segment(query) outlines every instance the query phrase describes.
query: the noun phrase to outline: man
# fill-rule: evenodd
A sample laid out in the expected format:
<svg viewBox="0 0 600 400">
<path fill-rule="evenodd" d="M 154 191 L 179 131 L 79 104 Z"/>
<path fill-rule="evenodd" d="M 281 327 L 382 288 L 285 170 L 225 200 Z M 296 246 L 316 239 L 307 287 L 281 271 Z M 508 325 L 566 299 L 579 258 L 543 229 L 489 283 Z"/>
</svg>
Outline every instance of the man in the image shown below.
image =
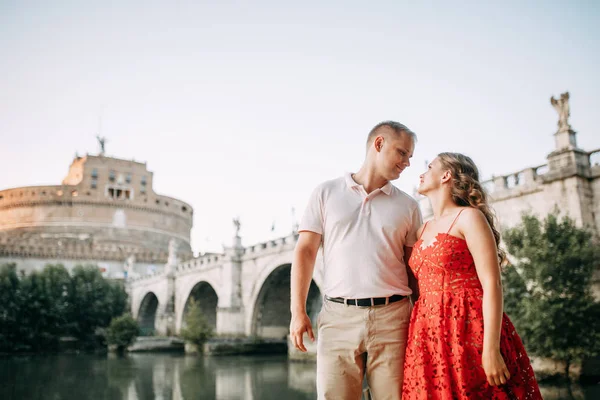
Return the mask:
<svg viewBox="0 0 600 400">
<path fill-rule="evenodd" d="M 403 365 L 411 307 L 408 297 L 412 292 L 409 283 L 407 264 L 422 218 L 416 201 L 391 184 L 410 163 L 416 139 L 415 134 L 402 124 L 392 121 L 385 121 L 375 126 L 368 135 L 366 159 L 357 173 L 322 183 L 314 190 L 299 227 L 299 238 L 295 249 L 291 275 L 291 312 L 290 337 L 295 347 L 306 352 L 303 340 L 304 332 L 314 342 L 314 335 L 309 317 L 306 312 L 306 302 L 317 253 L 321 245 L 323 249 L 324 275 L 323 287 L 324 303 L 318 319 L 317 370 L 317 390 L 319 399 L 360 399 L 362 392 L 362 380 L 365 373 L 374 400 L 400 399 L 403 376 Z"/>
</svg>

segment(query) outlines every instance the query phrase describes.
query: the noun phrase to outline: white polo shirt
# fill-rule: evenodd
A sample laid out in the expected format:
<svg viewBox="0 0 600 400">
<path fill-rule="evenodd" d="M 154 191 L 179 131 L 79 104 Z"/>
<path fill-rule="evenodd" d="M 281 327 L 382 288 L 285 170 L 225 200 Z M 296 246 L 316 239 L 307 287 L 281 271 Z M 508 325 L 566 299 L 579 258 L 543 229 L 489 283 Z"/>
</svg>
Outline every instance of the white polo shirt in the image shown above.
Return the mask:
<svg viewBox="0 0 600 400">
<path fill-rule="evenodd" d="M 367 194 L 363 186 L 355 182 L 349 173 L 343 177 L 322 183 L 313 192 L 299 226 L 299 232 L 311 231 L 322 235 L 322 246 L 324 266 L 324 283 L 322 289 L 323 293 L 332 297 L 354 298 L 385 297 L 396 294 L 407 295 L 412 292 L 408 285 L 406 266 L 404 262 L 404 246 L 412 247 L 417 240 L 417 231 L 423 221 L 417 202 L 411 197 L 388 182 L 384 187 Z"/>
</svg>

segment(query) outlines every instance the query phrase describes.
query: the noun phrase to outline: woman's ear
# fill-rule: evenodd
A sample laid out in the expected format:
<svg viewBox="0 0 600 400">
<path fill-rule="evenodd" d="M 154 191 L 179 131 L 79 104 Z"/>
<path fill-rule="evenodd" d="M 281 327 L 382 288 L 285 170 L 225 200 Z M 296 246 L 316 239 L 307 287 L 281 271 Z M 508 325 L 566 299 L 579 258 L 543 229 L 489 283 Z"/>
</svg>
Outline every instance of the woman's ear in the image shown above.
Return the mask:
<svg viewBox="0 0 600 400">
<path fill-rule="evenodd" d="M 452 178 L 452 174 L 450 170 L 445 170 L 441 178 L 441 182 L 444 183 L 449 182 Z"/>
</svg>

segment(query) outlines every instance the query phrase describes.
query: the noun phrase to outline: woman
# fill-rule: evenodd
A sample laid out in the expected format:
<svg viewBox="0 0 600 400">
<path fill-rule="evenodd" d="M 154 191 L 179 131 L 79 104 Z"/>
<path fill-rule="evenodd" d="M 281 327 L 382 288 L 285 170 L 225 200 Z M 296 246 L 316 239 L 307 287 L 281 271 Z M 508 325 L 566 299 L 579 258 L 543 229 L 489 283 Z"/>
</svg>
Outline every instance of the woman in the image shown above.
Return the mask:
<svg viewBox="0 0 600 400">
<path fill-rule="evenodd" d="M 469 157 L 455 153 L 442 153 L 428 166 L 428 170 L 420 176 L 419 192 L 429 198 L 434 212 L 434 219 L 423 225 L 418 232 L 419 238 L 413 249 L 409 264 L 419 283 L 420 296 L 412 313 L 404 368 L 403 400 L 412 399 L 542 399 L 529 359 L 521 341 L 508 317 L 504 314 L 500 270 L 506 254 L 499 248 L 500 235 L 494 225 L 493 216 L 480 183 L 477 167 Z"/>
</svg>

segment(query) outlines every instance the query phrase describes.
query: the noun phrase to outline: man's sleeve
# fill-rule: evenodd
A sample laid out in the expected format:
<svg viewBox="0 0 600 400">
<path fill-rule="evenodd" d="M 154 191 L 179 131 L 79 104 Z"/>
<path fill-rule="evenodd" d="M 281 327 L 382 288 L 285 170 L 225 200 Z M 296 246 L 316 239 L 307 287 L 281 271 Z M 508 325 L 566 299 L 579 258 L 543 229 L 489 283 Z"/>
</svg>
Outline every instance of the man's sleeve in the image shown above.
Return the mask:
<svg viewBox="0 0 600 400">
<path fill-rule="evenodd" d="M 412 211 L 411 222 L 411 226 L 407 232 L 404 245 L 408 247 L 413 247 L 417 240 L 417 234 L 419 227 L 423 224 L 422 215 L 418 203 Z"/>
<path fill-rule="evenodd" d="M 320 186 L 314 190 L 309 199 L 305 210 L 300 222 L 298 232 L 309 231 L 323 235 L 324 215 L 322 193 L 322 187 Z"/>
</svg>

